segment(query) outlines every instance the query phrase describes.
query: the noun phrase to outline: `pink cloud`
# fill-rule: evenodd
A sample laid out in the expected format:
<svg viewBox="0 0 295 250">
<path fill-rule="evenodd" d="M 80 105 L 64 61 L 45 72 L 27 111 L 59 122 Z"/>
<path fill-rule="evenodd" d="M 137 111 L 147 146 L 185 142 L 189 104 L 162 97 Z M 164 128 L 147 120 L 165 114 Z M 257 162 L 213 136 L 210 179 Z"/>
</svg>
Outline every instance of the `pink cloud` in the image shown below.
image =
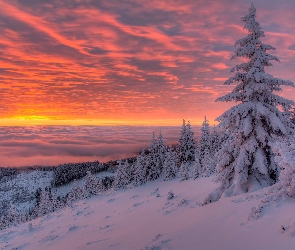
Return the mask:
<svg viewBox="0 0 295 250">
<path fill-rule="evenodd" d="M 224 106 L 215 104 L 215 97 L 223 94 L 230 89 L 220 87 L 221 81 L 231 76 L 228 70 L 240 61 L 230 59 L 235 49 L 234 42 L 247 34 L 239 18 L 246 13 L 251 1 L 242 2 L 222 1 L 184 1 L 176 0 L 165 2 L 143 0 L 139 1 L 48 1 L 44 2 L 32 1 L 0 1 L 0 23 L 3 33 L 0 39 L 1 50 L 0 55 L 1 79 L 0 95 L 3 105 L 0 109 L 0 117 L 6 117 L 28 115 L 42 115 L 57 119 L 73 118 L 98 119 L 108 118 L 117 119 L 131 118 L 138 119 L 155 120 L 164 115 L 166 119 L 180 119 L 191 114 L 200 118 L 206 113 L 219 114 L 224 111 Z M 267 70 L 275 76 L 295 81 L 292 66 L 294 62 L 295 38 L 292 34 L 294 26 L 292 10 L 295 6 L 293 2 L 265 4 L 267 0 L 260 0 L 256 2 L 258 19 L 265 30 L 266 37 L 262 40 L 278 48 L 273 53 L 280 57 L 282 62 Z M 196 81 L 203 87 L 195 86 Z"/>
</svg>

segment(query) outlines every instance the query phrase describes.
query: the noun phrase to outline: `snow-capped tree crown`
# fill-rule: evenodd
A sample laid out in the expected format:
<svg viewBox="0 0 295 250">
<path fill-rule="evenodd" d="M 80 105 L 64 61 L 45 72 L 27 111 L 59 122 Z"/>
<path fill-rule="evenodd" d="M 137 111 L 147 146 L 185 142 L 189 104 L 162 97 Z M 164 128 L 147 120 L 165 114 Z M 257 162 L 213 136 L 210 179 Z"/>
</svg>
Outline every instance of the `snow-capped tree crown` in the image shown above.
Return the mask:
<svg viewBox="0 0 295 250">
<path fill-rule="evenodd" d="M 241 57 L 249 59 L 248 61 L 236 66 L 231 70 L 235 75 L 227 80 L 225 84 L 238 83 L 232 92 L 215 100 L 218 101 L 235 101 L 240 103 L 226 111 L 219 117 L 215 119 L 220 122 L 218 127 L 224 130 L 228 135 L 226 140 L 216 154 L 217 161 L 216 168 L 217 175 L 215 181 L 220 183 L 220 187 L 210 195 L 206 202 L 210 202 L 218 200 L 222 196 L 231 196 L 246 192 L 254 191 L 260 188 L 272 185 L 277 182 L 280 172 L 280 168 L 274 160 L 274 153 L 272 147 L 272 142 L 285 135 L 289 135 L 292 131 L 292 129 L 289 110 L 295 105 L 294 101 L 288 100 L 273 93 L 275 91 L 281 91 L 281 85 L 285 85 L 295 87 L 294 83 L 276 78 L 265 72 L 265 67 L 272 66 L 271 61 L 280 61 L 277 57 L 271 55 L 266 51 L 276 49 L 270 45 L 264 44 L 259 39 L 265 35 L 256 19 L 256 10 L 253 3 L 249 9 L 249 13 L 242 18 L 245 27 L 248 31 L 248 35 L 236 42 L 237 49 L 232 58 Z M 278 105 L 282 107 L 283 113 L 278 109 Z"/>
<path fill-rule="evenodd" d="M 260 24 L 256 20 L 256 10 L 252 2 L 252 4 L 248 14 L 240 19 L 245 23 L 244 28 L 248 29 L 248 35 L 244 38 L 237 40 L 234 46 L 240 46 L 235 52 L 232 58 L 233 59 L 237 57 L 244 57 L 250 59 L 249 62 L 239 64 L 232 68 L 230 72 L 235 72 L 234 76 L 229 78 L 225 83 L 226 84 L 239 83 L 232 92 L 215 100 L 218 101 L 238 101 L 242 102 L 255 101 L 262 102 L 274 106 L 281 105 L 284 111 L 288 111 L 294 103 L 294 102 L 279 96 L 272 93 L 274 91 L 281 91 L 281 85 L 283 85 L 295 87 L 294 83 L 290 81 L 278 79 L 267 73 L 266 73 L 264 68 L 272 65 L 271 61 L 275 61 L 280 62 L 277 57 L 266 52 L 269 50 L 274 50 L 276 49 L 272 46 L 261 42 L 260 38 L 265 36 Z"/>
<path fill-rule="evenodd" d="M 202 135 L 209 135 L 210 133 L 209 121 L 206 119 L 206 115 L 202 125 L 201 132 L 202 130 Z"/>
</svg>

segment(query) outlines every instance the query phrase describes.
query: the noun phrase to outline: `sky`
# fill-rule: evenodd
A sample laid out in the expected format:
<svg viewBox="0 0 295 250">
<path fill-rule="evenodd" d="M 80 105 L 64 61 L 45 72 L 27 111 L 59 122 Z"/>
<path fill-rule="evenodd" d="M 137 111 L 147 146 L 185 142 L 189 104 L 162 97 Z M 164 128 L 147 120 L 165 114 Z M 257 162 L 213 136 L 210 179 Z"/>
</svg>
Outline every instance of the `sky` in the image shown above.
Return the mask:
<svg viewBox="0 0 295 250">
<path fill-rule="evenodd" d="M 216 98 L 229 92 L 234 86 L 223 86 L 224 81 L 231 76 L 230 69 L 241 61 L 230 59 L 235 49 L 234 44 L 237 39 L 244 37 L 247 33 L 240 18 L 247 13 L 252 0 L 172 0 L 168 1 L 148 0 L 12 0 L 0 0 L 0 126 L 45 125 L 169 125 L 180 125 L 183 118 L 190 119 L 193 124 L 200 124 L 206 114 L 210 122 L 235 103 L 215 103 Z M 257 0 L 253 3 L 257 9 L 257 18 L 267 36 L 262 40 L 278 49 L 272 53 L 279 57 L 281 62 L 266 70 L 277 77 L 287 80 L 295 81 L 294 65 L 295 61 L 295 1 L 285 0 Z M 295 95 L 295 90 L 286 89 L 281 94 L 290 99 Z"/>
</svg>

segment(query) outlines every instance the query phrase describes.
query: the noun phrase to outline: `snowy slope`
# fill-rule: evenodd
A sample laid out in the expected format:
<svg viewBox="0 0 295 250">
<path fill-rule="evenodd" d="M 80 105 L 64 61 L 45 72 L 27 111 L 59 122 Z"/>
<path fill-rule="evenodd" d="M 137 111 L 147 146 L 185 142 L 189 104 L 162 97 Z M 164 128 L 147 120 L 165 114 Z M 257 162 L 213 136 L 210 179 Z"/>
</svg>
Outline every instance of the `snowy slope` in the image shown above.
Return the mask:
<svg viewBox="0 0 295 250">
<path fill-rule="evenodd" d="M 211 182 L 212 178 L 200 178 L 198 179 L 179 182 L 179 179 L 166 182 L 162 181 L 149 182 L 143 186 L 123 191 L 113 191 L 78 202 L 71 208 L 66 208 L 62 210 L 16 227 L 9 228 L 0 232 L 0 248 L 4 250 L 11 249 L 128 249 L 174 249 L 223 250 L 264 249 L 273 250 L 278 249 L 295 249 L 295 230 L 294 201 L 290 200 L 278 203 L 264 209 L 261 217 L 257 220 L 247 221 L 252 206 L 257 206 L 264 195 L 264 190 L 223 199 L 219 201 L 202 207 L 198 206 L 198 201 L 202 201 L 205 196 L 216 188 L 215 184 Z M 167 195 L 170 190 L 174 192 L 175 198 L 167 201 Z M 33 223 L 30 230 L 29 223 Z"/>
</svg>

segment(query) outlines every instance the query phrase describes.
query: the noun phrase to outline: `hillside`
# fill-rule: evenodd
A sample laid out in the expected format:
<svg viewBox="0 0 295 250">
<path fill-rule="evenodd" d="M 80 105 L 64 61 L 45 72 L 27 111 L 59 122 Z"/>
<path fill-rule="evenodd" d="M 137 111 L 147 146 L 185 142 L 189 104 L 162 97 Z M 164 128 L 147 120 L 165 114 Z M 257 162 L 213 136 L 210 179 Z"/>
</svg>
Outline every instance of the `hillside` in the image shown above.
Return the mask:
<svg viewBox="0 0 295 250">
<path fill-rule="evenodd" d="M 112 189 L 97 196 L 80 201 L 69 207 L 18 226 L 9 228 L 0 232 L 0 246 L 2 250 L 15 249 L 148 249 L 204 249 L 208 250 L 265 249 L 271 250 L 280 249 L 293 249 L 295 244 L 295 233 L 294 200 L 279 201 L 265 208 L 258 220 L 247 220 L 253 206 L 257 206 L 264 196 L 265 188 L 256 192 L 227 198 L 223 198 L 217 202 L 204 206 L 197 205 L 207 194 L 213 191 L 216 187 L 212 181 L 212 177 L 189 180 L 180 182 L 180 178 L 166 182 L 159 180 L 147 183 L 143 186 L 131 189 L 115 191 Z M 176 196 L 168 201 L 167 196 L 171 189 Z"/>
</svg>

